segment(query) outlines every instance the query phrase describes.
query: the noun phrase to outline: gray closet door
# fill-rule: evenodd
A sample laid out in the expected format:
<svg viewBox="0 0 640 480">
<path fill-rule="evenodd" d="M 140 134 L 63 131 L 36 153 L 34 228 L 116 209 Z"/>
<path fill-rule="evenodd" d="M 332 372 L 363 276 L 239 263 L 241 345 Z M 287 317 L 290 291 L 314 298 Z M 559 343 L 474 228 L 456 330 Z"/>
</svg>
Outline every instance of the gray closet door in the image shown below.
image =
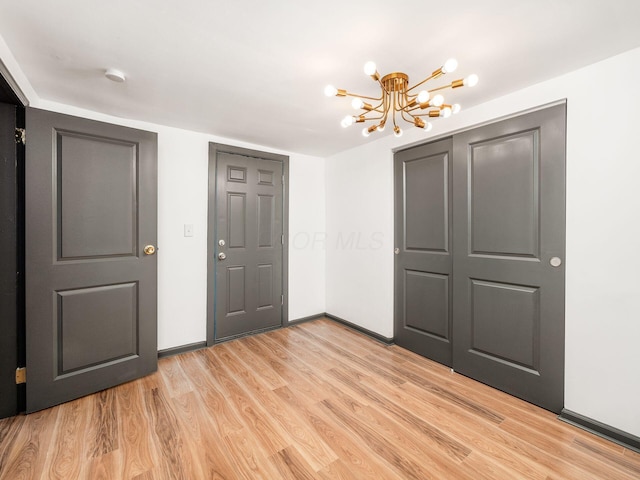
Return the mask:
<svg viewBox="0 0 640 480">
<path fill-rule="evenodd" d="M 157 148 L 156 134 L 29 108 L 26 117 L 27 142 L 26 151 L 26 301 L 27 411 L 31 412 L 107 388 L 145 375 L 155 370 L 157 365 L 156 286 L 156 255 L 144 253 L 144 246 L 156 244 Z"/>
<path fill-rule="evenodd" d="M 455 370 L 552 411 L 559 412 L 563 406 L 564 357 L 565 149 L 565 105 L 559 105 L 459 134 L 454 137 L 453 187 L 454 191 L 453 304 L 453 363 Z"/>
<path fill-rule="evenodd" d="M 283 252 L 284 248 L 283 199 L 283 181 L 284 157 L 275 155 L 265 158 L 248 155 L 249 151 L 237 149 L 232 152 L 219 150 L 212 145 L 210 159 L 215 158 L 216 177 L 215 228 L 209 243 L 209 252 L 215 252 L 212 261 L 215 274 L 214 298 L 210 298 L 211 307 L 215 309 L 214 341 L 275 327 L 281 326 L 283 321 Z"/>
<path fill-rule="evenodd" d="M 395 155 L 395 244 L 397 249 L 395 259 L 395 340 L 398 345 L 446 365 L 451 366 L 452 350 L 451 339 L 452 329 L 451 296 L 452 286 L 451 235 L 452 205 L 451 182 L 452 160 L 452 140 L 450 138 L 400 152 Z"/>
</svg>

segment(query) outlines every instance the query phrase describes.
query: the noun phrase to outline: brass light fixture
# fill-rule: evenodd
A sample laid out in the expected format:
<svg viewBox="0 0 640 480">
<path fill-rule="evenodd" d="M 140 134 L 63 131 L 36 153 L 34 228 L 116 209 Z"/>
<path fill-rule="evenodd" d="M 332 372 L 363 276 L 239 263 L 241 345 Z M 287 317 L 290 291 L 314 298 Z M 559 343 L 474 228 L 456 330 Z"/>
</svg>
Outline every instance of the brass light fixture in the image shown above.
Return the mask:
<svg viewBox="0 0 640 480">
<path fill-rule="evenodd" d="M 379 98 L 354 94 L 328 84 L 324 91 L 326 96 L 353 97 L 352 104 L 353 108 L 362 111 L 357 115 L 347 115 L 340 124 L 345 128 L 354 124 L 374 121 L 373 125 L 364 128 L 362 132 L 366 138 L 374 131 L 383 131 L 390 117 L 393 125 L 394 136 L 401 137 L 402 131 L 396 120 L 396 115 L 411 124 L 426 131 L 430 131 L 433 125 L 424 118 L 447 117 L 460 111 L 460 104 L 444 104 L 444 97 L 438 93 L 431 97 L 433 93 L 449 88 L 454 89 L 464 86 L 474 87 L 478 81 L 478 76 L 474 74 L 462 79 L 455 80 L 448 84 L 414 93 L 416 88 L 430 81 L 452 72 L 457 68 L 458 62 L 454 59 L 449 59 L 429 76 L 413 86 L 409 86 L 409 78 L 407 74 L 400 72 L 394 72 L 381 77 L 374 62 L 367 62 L 364 66 L 364 72 L 378 82 L 381 89 L 381 94 Z M 365 100 L 373 102 L 368 104 Z"/>
</svg>

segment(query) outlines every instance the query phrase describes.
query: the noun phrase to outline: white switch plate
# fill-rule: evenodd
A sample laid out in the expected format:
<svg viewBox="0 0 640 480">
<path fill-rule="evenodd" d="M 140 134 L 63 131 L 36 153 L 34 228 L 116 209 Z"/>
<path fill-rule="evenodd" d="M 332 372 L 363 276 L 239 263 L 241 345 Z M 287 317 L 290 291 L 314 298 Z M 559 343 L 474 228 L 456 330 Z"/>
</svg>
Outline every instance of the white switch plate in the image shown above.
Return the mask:
<svg viewBox="0 0 640 480">
<path fill-rule="evenodd" d="M 184 224 L 184 237 L 192 237 L 193 235 L 193 224 Z"/>
</svg>

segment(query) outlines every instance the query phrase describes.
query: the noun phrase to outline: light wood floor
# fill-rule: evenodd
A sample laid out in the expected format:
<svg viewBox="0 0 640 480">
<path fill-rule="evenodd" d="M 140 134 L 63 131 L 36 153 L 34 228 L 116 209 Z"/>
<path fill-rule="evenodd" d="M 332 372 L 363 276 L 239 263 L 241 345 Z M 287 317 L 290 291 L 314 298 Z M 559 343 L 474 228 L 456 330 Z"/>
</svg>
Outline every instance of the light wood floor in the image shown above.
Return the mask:
<svg viewBox="0 0 640 480">
<path fill-rule="evenodd" d="M 640 455 L 558 421 L 553 414 L 485 386 L 396 346 L 385 346 L 340 325 L 324 319 L 161 360 L 158 373 L 39 413 L 0 420 L 0 479 L 268 479 L 474 479 L 640 479 Z"/>
</svg>

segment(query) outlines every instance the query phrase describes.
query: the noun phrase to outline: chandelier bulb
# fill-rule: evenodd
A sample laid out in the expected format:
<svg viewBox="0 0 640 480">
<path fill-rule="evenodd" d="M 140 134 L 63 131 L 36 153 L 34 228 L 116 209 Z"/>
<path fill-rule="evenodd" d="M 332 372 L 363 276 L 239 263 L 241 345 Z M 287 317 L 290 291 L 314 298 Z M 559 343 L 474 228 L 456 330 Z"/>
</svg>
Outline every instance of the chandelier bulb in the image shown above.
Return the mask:
<svg viewBox="0 0 640 480">
<path fill-rule="evenodd" d="M 424 130 L 428 132 L 432 130 L 433 127 L 432 123 L 428 122 L 426 122 L 424 128 Z"/>
<path fill-rule="evenodd" d="M 453 72 L 457 69 L 458 63 L 456 59 L 455 58 L 451 58 L 447 60 L 442 68 L 442 72 L 445 73 L 449 73 Z"/>
<path fill-rule="evenodd" d="M 342 121 L 340 125 L 344 128 L 351 126 L 354 122 L 354 117 L 352 116 L 345 116 Z"/>
<path fill-rule="evenodd" d="M 376 74 L 377 70 L 377 67 L 374 61 L 369 61 L 365 63 L 364 68 L 364 73 L 371 76 Z"/>
<path fill-rule="evenodd" d="M 369 137 L 370 136 L 370 132 L 368 128 L 366 126 L 362 131 L 362 135 L 365 137 Z"/>
<path fill-rule="evenodd" d="M 455 114 L 459 113 L 461 109 L 461 105 L 456 103 L 452 105 L 452 113 Z"/>
<path fill-rule="evenodd" d="M 420 104 L 425 103 L 429 100 L 430 96 L 429 92 L 425 90 L 423 90 L 419 92 L 417 99 Z"/>
<path fill-rule="evenodd" d="M 357 110 L 358 109 L 362 109 L 364 106 L 364 102 L 362 99 L 355 97 L 352 101 L 352 107 Z"/>
<path fill-rule="evenodd" d="M 383 132 L 385 129 L 385 123 L 383 122 L 379 124 L 376 129 L 378 130 L 376 131 Z"/>
<path fill-rule="evenodd" d="M 397 125 L 395 126 L 394 127 L 394 136 L 398 138 L 402 136 L 403 132 Z"/>
<path fill-rule="evenodd" d="M 327 85 L 324 90 L 324 94 L 328 97 L 330 97 L 334 96 L 338 93 L 338 89 L 332 85 Z"/>
<path fill-rule="evenodd" d="M 438 94 L 434 96 L 430 103 L 432 106 L 439 107 L 444 103 L 444 98 L 442 95 Z"/>
<path fill-rule="evenodd" d="M 449 107 L 445 107 L 440 110 L 440 116 L 444 118 L 446 118 L 450 117 L 452 113 L 452 109 Z"/>
<path fill-rule="evenodd" d="M 464 78 L 463 82 L 464 86 L 473 87 L 478 84 L 479 79 L 477 75 L 476 74 L 472 74 L 465 78 Z"/>
</svg>

